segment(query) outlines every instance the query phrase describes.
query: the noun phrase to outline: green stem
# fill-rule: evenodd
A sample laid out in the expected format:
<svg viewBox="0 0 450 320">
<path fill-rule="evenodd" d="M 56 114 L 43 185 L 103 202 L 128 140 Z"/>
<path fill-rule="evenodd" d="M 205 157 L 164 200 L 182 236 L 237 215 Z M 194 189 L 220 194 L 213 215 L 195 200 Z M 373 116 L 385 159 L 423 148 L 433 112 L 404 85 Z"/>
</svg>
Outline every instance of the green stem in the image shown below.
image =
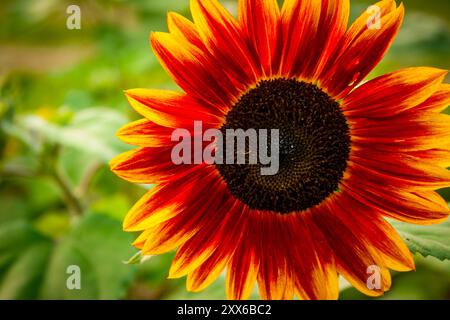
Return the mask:
<svg viewBox="0 0 450 320">
<path fill-rule="evenodd" d="M 87 169 L 81 180 L 81 181 L 75 192 L 79 199 L 85 199 L 88 193 L 89 189 L 90 186 L 95 176 L 100 168 L 102 167 L 103 163 L 100 161 L 94 161 Z"/>
<path fill-rule="evenodd" d="M 72 187 L 64 174 L 58 168 L 54 168 L 54 169 L 51 175 L 52 177 L 60 188 L 62 192 L 69 210 L 72 214 L 76 218 L 80 217 L 83 213 L 83 206 L 80 199 L 78 198 L 72 190 Z"/>
</svg>

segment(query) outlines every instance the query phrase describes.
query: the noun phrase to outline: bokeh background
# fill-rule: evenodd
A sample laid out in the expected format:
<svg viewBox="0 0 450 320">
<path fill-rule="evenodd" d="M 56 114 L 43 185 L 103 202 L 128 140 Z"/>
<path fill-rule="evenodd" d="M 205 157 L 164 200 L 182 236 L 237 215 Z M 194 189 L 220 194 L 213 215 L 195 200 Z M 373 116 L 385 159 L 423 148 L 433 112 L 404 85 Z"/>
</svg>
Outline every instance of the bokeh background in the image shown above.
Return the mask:
<svg viewBox="0 0 450 320">
<path fill-rule="evenodd" d="M 165 15 L 170 10 L 188 15 L 188 0 L 80 0 L 76 1 L 54 0 L 16 0 L 0 2 L 0 299 L 221 299 L 225 297 L 224 276 L 220 277 L 210 288 L 200 293 L 186 293 L 185 279 L 166 280 L 173 253 L 152 258 L 138 265 L 129 265 L 122 263 L 137 253 L 130 245 L 136 235 L 124 233 L 121 228 L 121 220 L 132 205 L 145 191 L 144 187 L 122 181 L 109 171 L 107 164 L 112 157 L 130 148 L 117 140 L 114 134 L 123 124 L 138 118 L 128 105 L 122 93 L 124 89 L 142 87 L 177 89 L 158 63 L 150 49 L 148 38 L 150 31 L 166 30 Z M 389 53 L 370 77 L 402 67 L 428 65 L 450 70 L 450 6 L 448 0 L 404 0 L 408 14 L 401 32 Z M 417 271 L 404 274 L 394 274 L 393 289 L 380 299 L 450 299 L 450 263 L 417 255 Z M 82 30 L 66 29 L 66 9 L 71 3 L 81 6 Z M 81 290 L 67 290 L 67 265 L 79 265 L 82 273 Z M 341 299 L 368 299 L 343 283 Z M 371 1 L 352 1 L 352 20 L 365 9 Z M 232 11 L 236 11 L 236 1 L 222 1 Z M 450 200 L 450 192 L 443 190 L 443 194 Z"/>
</svg>

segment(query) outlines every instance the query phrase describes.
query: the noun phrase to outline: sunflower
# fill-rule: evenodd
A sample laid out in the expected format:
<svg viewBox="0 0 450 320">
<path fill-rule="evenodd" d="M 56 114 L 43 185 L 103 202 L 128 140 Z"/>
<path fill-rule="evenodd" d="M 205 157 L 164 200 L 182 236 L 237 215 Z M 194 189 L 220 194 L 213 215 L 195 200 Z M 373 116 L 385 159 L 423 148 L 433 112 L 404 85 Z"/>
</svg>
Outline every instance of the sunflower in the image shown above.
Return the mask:
<svg viewBox="0 0 450 320">
<path fill-rule="evenodd" d="M 207 288 L 226 268 L 226 292 L 229 299 L 248 299 L 256 283 L 262 299 L 336 299 L 338 295 L 338 275 L 342 276 L 360 291 L 370 296 L 381 296 L 391 285 L 390 270 L 407 271 L 415 269 L 412 254 L 386 218 L 417 224 L 436 224 L 448 219 L 449 207 L 435 190 L 450 186 L 450 161 L 449 116 L 441 113 L 450 102 L 450 85 L 443 83 L 447 71 L 427 67 L 407 68 L 363 82 L 365 78 L 383 57 L 399 30 L 404 16 L 404 7 L 391 0 L 378 1 L 379 28 L 370 27 L 371 13 L 365 12 L 348 27 L 350 0 L 285 0 L 280 9 L 276 0 L 240 0 L 237 20 L 217 0 L 191 0 L 190 5 L 193 21 L 171 11 L 168 15 L 168 33 L 151 33 L 150 41 L 155 55 L 183 92 L 143 89 L 127 90 L 126 95 L 132 107 L 145 118 L 121 128 L 117 136 L 138 148 L 111 160 L 111 170 L 132 183 L 155 184 L 131 210 L 125 218 L 124 230 L 141 233 L 133 244 L 145 255 L 158 255 L 177 249 L 168 278 L 187 277 L 187 290 L 196 292 Z M 171 160 L 173 129 L 184 128 L 195 134 L 194 121 L 201 121 L 204 128 L 226 129 L 275 128 L 280 132 L 280 165 L 278 174 L 264 177 L 257 169 L 262 165 L 174 164 Z M 374 289 L 367 285 L 371 265 L 378 268 L 381 281 Z"/>
</svg>

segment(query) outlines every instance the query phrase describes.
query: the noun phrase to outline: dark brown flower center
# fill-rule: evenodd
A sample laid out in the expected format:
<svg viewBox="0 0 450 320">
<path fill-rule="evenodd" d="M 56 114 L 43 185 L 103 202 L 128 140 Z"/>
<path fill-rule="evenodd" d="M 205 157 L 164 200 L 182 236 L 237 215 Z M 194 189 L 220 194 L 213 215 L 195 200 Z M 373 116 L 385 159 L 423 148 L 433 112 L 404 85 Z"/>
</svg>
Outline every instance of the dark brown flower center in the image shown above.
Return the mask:
<svg viewBox="0 0 450 320">
<path fill-rule="evenodd" d="M 291 79 L 277 79 L 260 81 L 257 86 L 245 93 L 226 116 L 226 121 L 221 129 L 224 134 L 227 129 L 268 129 L 270 138 L 270 130 L 279 129 L 279 171 L 274 175 L 261 175 L 262 164 L 216 164 L 218 169 L 232 194 L 253 209 L 272 211 L 282 214 L 303 211 L 319 204 L 336 191 L 347 167 L 351 144 L 348 124 L 339 104 L 315 85 Z"/>
</svg>

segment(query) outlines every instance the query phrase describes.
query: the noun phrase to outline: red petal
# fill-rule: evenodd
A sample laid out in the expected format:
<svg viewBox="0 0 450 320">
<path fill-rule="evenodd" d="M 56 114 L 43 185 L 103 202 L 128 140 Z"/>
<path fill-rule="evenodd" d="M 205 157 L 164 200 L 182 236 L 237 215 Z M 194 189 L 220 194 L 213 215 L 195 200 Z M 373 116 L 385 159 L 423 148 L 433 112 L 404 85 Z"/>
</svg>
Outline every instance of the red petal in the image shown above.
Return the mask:
<svg viewBox="0 0 450 320">
<path fill-rule="evenodd" d="M 154 227 L 149 234 L 142 250 L 144 254 L 154 255 L 165 253 L 174 249 L 183 244 L 192 237 L 200 230 L 211 224 L 215 217 L 211 212 L 219 212 L 222 205 L 225 200 L 229 195 L 224 186 L 220 178 L 216 175 L 211 173 L 209 169 L 205 168 L 205 172 L 202 172 L 198 179 L 202 181 L 202 185 L 209 189 L 215 190 L 215 197 L 209 197 L 204 193 L 202 188 L 194 189 L 190 190 L 178 214 Z M 211 170 L 216 170 L 212 167 Z"/>
<path fill-rule="evenodd" d="M 392 116 L 414 107 L 422 103 L 438 90 L 447 72 L 439 69 L 424 67 L 403 69 L 389 74 L 381 76 L 366 83 L 356 89 L 345 98 L 342 105 L 345 115 L 352 117 L 377 118 L 383 118 Z"/>
<path fill-rule="evenodd" d="M 300 213 L 299 216 L 294 216 L 290 217 L 290 229 L 291 233 L 290 241 L 293 245 L 290 247 L 292 264 L 291 268 L 293 269 L 296 292 L 299 297 L 306 299 L 337 299 L 339 293 L 337 272 L 334 260 L 334 256 L 326 241 L 320 229 L 316 226 L 309 213 Z"/>
<path fill-rule="evenodd" d="M 112 171 L 120 177 L 131 182 L 143 184 L 153 184 L 169 180 L 175 177 L 186 173 L 195 168 L 197 166 L 191 165 L 174 165 L 171 159 L 172 146 L 166 146 L 168 147 L 148 148 L 139 148 L 122 154 L 110 161 L 110 167 Z"/>
<path fill-rule="evenodd" d="M 382 16 L 380 22 L 381 30 L 367 28 L 367 20 L 363 23 L 364 18 L 358 19 L 352 27 L 348 30 L 342 43 L 334 54 L 334 58 L 328 60 L 331 62 L 324 69 L 320 77 L 321 81 L 321 86 L 338 100 L 342 98 L 351 90 L 363 80 L 382 58 L 390 46 L 398 32 L 403 20 L 404 12 L 404 8 L 401 4 L 399 8 Z"/>
<path fill-rule="evenodd" d="M 212 126 L 219 126 L 222 116 L 220 110 L 212 108 L 208 109 L 202 106 L 196 101 L 190 97 L 184 94 L 175 92 L 158 90 L 144 89 L 132 89 L 125 92 L 131 106 L 139 113 L 156 124 L 172 128 L 187 128 L 192 127 L 194 121 L 201 121 Z"/>
<path fill-rule="evenodd" d="M 354 198 L 369 207 L 377 210 L 385 216 L 405 222 L 423 225 L 439 223 L 448 218 L 450 211 L 447 204 L 436 192 L 432 191 L 410 192 L 389 186 L 385 186 L 374 184 L 361 177 L 353 174 L 351 181 L 345 183 L 346 191 L 350 193 Z"/>
<path fill-rule="evenodd" d="M 153 122 L 146 119 L 142 119 L 131 123 L 123 127 L 118 131 L 117 135 L 120 139 L 126 143 L 137 146 L 144 147 L 162 147 L 173 146 L 174 143 L 171 140 L 171 136 L 174 129 L 160 126 Z"/>
<path fill-rule="evenodd" d="M 165 33 L 152 33 L 151 38 L 151 43 L 154 51 L 160 62 L 181 88 L 188 94 L 201 100 L 206 105 L 211 104 L 221 110 L 225 113 L 228 107 L 231 106 L 236 98 L 237 92 L 235 85 L 223 71 L 223 69 L 212 60 L 201 50 L 197 47 L 185 41 L 179 37 Z"/>
<path fill-rule="evenodd" d="M 356 118 L 350 119 L 352 140 L 354 149 L 364 149 L 382 150 L 386 152 L 396 152 L 412 151 L 436 148 L 444 148 L 450 144 L 450 138 L 448 134 L 450 127 L 449 115 L 438 115 L 425 117 L 419 117 L 409 114 L 403 114 L 395 117 L 380 119 L 372 119 Z"/>
<path fill-rule="evenodd" d="M 209 170 L 205 170 L 205 166 L 196 166 L 189 172 L 160 185 L 155 186 L 138 201 L 128 213 L 124 221 L 123 226 L 126 231 L 140 231 L 152 228 L 163 222 L 172 218 L 182 211 L 186 202 L 190 197 L 199 196 L 201 191 L 198 187 L 198 181 L 202 178 L 204 174 L 209 174 Z"/>
<path fill-rule="evenodd" d="M 302 74 L 305 67 L 311 60 L 314 53 L 315 42 L 313 40 L 317 36 L 321 8 L 317 1 L 311 1 L 285 0 L 282 8 L 281 17 L 283 41 L 283 47 L 280 66 L 280 73 L 285 76 L 289 77 Z"/>
<path fill-rule="evenodd" d="M 252 50 L 258 55 L 259 63 L 262 67 L 263 71 L 266 76 L 270 76 L 277 73 L 277 56 L 280 52 L 278 49 L 281 40 L 280 36 L 280 10 L 276 0 L 239 0 L 239 20 L 241 27 L 249 42 Z"/>
<path fill-rule="evenodd" d="M 434 163 L 439 166 L 446 168 L 450 167 L 450 150 L 448 149 L 427 149 L 429 150 L 424 150 L 414 151 L 408 152 L 408 154 L 417 158 L 421 159 L 430 163 Z"/>
<path fill-rule="evenodd" d="M 273 300 L 288 299 L 292 299 L 294 293 L 293 274 L 294 270 L 292 270 L 290 260 L 290 251 L 288 248 L 289 239 L 286 233 L 287 227 L 283 222 L 281 218 L 270 212 L 257 213 L 253 220 L 254 222 L 257 218 L 260 222 L 260 229 L 250 229 L 250 232 L 259 232 L 260 238 L 254 241 L 255 249 L 260 260 L 259 267 L 258 277 L 257 277 L 259 293 L 262 299 Z M 251 221 L 250 225 L 254 224 Z"/>
<path fill-rule="evenodd" d="M 364 233 L 357 232 L 350 227 L 351 217 L 338 206 L 339 202 L 337 199 L 331 204 L 328 202 L 326 206 L 318 207 L 314 211 L 312 217 L 323 233 L 328 240 L 328 243 L 335 255 L 338 271 L 356 288 L 367 295 L 376 296 L 382 295 L 390 287 L 390 276 L 388 271 L 384 268 L 381 257 L 369 249 L 370 244 L 364 241 Z M 369 289 L 367 285 L 367 280 L 369 276 L 368 269 L 371 266 L 378 266 L 383 272 L 381 287 L 379 288 Z"/>
<path fill-rule="evenodd" d="M 192 272 L 205 262 L 209 258 L 220 245 L 225 237 L 237 238 L 241 233 L 243 217 L 245 212 L 240 202 L 238 202 L 230 195 L 225 201 L 219 210 L 213 214 L 214 218 L 212 219 L 190 239 L 183 244 L 178 250 L 169 272 L 169 278 L 178 278 Z"/>
<path fill-rule="evenodd" d="M 450 171 L 432 164 L 428 164 L 413 157 L 404 154 L 400 154 L 381 152 L 365 149 L 353 150 L 351 167 L 357 172 L 364 174 L 364 178 L 372 182 L 382 183 L 381 185 L 388 183 L 396 187 L 419 190 L 433 190 L 450 186 Z"/>
<path fill-rule="evenodd" d="M 249 232 L 249 227 L 243 230 L 246 237 L 245 241 L 241 241 L 238 245 L 228 266 L 226 281 L 227 298 L 235 300 L 244 300 L 249 298 L 255 284 L 259 268 L 259 258 L 252 242 L 255 241 L 256 235 Z M 254 224 L 251 228 L 255 228 Z"/>
<path fill-rule="evenodd" d="M 206 52 L 206 48 L 203 43 L 196 27 L 195 24 L 188 19 L 179 14 L 173 12 L 169 12 L 167 16 L 167 20 L 168 28 L 170 33 L 181 38 L 187 42 Z"/>
<path fill-rule="evenodd" d="M 191 12 L 195 23 L 205 45 L 216 59 L 219 65 L 217 67 L 223 70 L 227 70 L 237 82 L 236 84 L 243 84 L 242 89 L 254 83 L 259 76 L 258 67 L 245 41 L 241 34 L 237 21 L 223 7 L 217 0 L 191 0 Z"/>
<path fill-rule="evenodd" d="M 247 210 L 243 204 L 237 204 L 230 214 L 243 216 L 242 223 L 239 227 L 230 225 L 230 228 L 225 236 L 210 257 L 192 272 L 188 274 L 187 283 L 187 287 L 189 291 L 198 291 L 202 290 L 208 286 L 219 276 L 234 253 L 239 243 L 247 241 L 247 239 L 243 238 L 246 225 L 248 221 L 245 217 Z M 245 211 L 241 213 L 235 211 Z"/>
<path fill-rule="evenodd" d="M 450 84 L 441 84 L 438 90 L 428 99 L 419 105 L 410 110 L 415 114 L 419 114 L 425 116 L 435 113 L 440 113 L 446 110 L 450 103 Z"/>
<path fill-rule="evenodd" d="M 307 70 L 305 74 L 306 78 L 313 76 L 314 80 L 319 78 L 325 65 L 330 59 L 332 54 L 338 47 L 342 41 L 347 28 L 350 12 L 350 0 L 322 0 L 321 11 L 317 35 L 315 42 L 315 52 L 312 56 L 313 59 L 310 64 L 306 66 Z"/>
</svg>

